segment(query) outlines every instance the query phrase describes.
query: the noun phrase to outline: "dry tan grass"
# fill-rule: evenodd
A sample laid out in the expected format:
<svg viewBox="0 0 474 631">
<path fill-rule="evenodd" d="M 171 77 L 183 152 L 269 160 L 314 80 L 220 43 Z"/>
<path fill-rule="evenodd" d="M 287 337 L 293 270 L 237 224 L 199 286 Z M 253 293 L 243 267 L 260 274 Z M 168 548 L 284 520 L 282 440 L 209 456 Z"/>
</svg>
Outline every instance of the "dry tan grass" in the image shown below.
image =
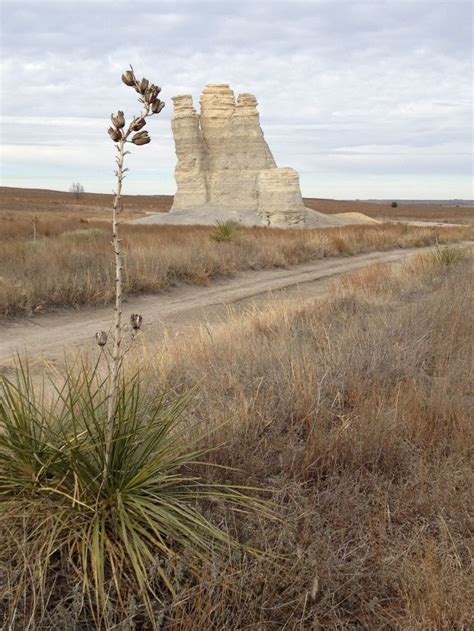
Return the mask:
<svg viewBox="0 0 474 631">
<path fill-rule="evenodd" d="M 16 214 L 42 214 L 49 213 L 57 216 L 74 213 L 82 216 L 99 218 L 110 213 L 113 196 L 108 194 L 85 193 L 77 199 L 70 193 L 66 192 L 38 189 L 27 189 L 0 187 L 0 208 Z M 398 203 L 397 208 L 391 208 L 391 201 L 374 203 L 365 201 L 342 200 L 311 198 L 304 198 L 304 205 L 324 213 L 360 212 L 376 218 L 388 218 L 430 220 L 453 222 L 474 222 L 474 207 L 463 204 L 454 204 L 432 203 L 416 204 Z M 166 212 L 172 207 L 173 195 L 124 195 L 125 211 L 131 215 L 140 216 L 146 212 L 153 213 Z"/>
<path fill-rule="evenodd" d="M 351 226 L 328 230 L 283 230 L 259 228 L 243 230 L 243 237 L 232 243 L 220 243 L 211 239 L 212 227 L 123 225 L 125 257 L 124 294 L 154 293 L 180 282 L 205 284 L 214 278 L 233 275 L 242 270 L 289 266 L 329 256 L 346 255 L 393 248 L 430 245 L 437 241 L 449 242 L 472 236 L 474 229 L 467 227 L 441 229 L 384 224 L 372 226 Z M 38 240 L 24 237 L 33 231 L 29 218 L 7 222 L 0 254 L 0 316 L 13 316 L 33 313 L 56 307 L 106 304 L 112 301 L 114 271 L 112 266 L 109 227 L 106 223 L 64 218 L 48 222 L 43 218 L 38 227 Z"/>
<path fill-rule="evenodd" d="M 203 566 L 200 580 L 192 579 L 186 571 L 186 558 L 174 570 L 176 596 L 156 603 L 156 619 L 163 629 L 187 631 L 191 629 L 318 629 L 469 630 L 474 616 L 472 505 L 473 487 L 474 431 L 471 420 L 474 397 L 470 378 L 473 353 L 473 308 L 470 294 L 473 254 L 464 257 L 423 255 L 403 265 L 374 267 L 345 277 L 329 298 L 312 304 L 276 303 L 245 317 L 230 316 L 215 333 L 203 326 L 158 348 L 148 367 L 148 386 L 154 390 L 184 392 L 196 388 L 187 413 L 192 426 L 220 428 L 208 443 L 215 448 L 208 460 L 228 468 L 209 470 L 209 480 L 254 485 L 267 490 L 261 494 L 272 501 L 278 521 L 247 514 L 232 514 L 223 506 L 204 509 L 215 524 L 224 525 L 237 539 L 267 552 L 263 558 L 255 558 L 230 549 L 228 555 L 216 554 L 212 565 Z M 42 617 L 46 628 L 96 628 L 78 607 L 81 586 L 65 571 L 54 578 L 54 588 Z M 122 609 L 111 612 L 120 629 L 143 629 L 137 595 L 132 593 Z M 14 568 L 9 568 L 9 578 L 14 581 Z"/>
<path fill-rule="evenodd" d="M 61 217 L 74 215 L 89 218 L 93 217 L 102 218 L 110 216 L 113 199 L 113 194 L 83 193 L 77 199 L 72 193 L 43 189 L 30 189 L 6 187 L 0 187 L 0 220 L 3 213 L 12 213 L 16 216 L 21 215 L 26 216 L 35 214 L 40 216 L 53 215 Z M 125 212 L 132 216 L 141 216 L 148 212 L 167 212 L 172 205 L 173 197 L 164 195 L 124 195 Z"/>
<path fill-rule="evenodd" d="M 173 341 L 158 356 L 155 376 L 162 389 L 198 387 L 189 415 L 207 425 L 226 424 L 221 437 L 227 442 L 212 455 L 213 461 L 237 469 L 223 474 L 226 480 L 266 487 L 282 522 L 274 523 L 245 516 L 228 524 L 242 540 L 281 556 L 280 561 L 221 558 L 199 584 L 185 583 L 165 613 L 166 629 L 360 629 L 472 629 L 474 607 L 472 514 L 474 479 L 472 467 L 474 451 L 472 371 L 473 329 L 471 287 L 473 258 L 444 266 L 426 256 L 400 267 L 377 266 L 346 278 L 330 299 L 310 306 L 283 305 L 230 321 L 212 339 L 206 329 L 181 342 Z"/>
<path fill-rule="evenodd" d="M 461 223 L 474 222 L 474 206 L 461 203 L 457 205 L 452 203 L 447 204 L 439 203 L 405 203 L 399 202 L 395 208 L 391 206 L 391 202 L 346 201 L 329 199 L 305 198 L 305 206 L 327 214 L 350 212 L 360 212 L 374 218 L 385 219 L 435 221 Z"/>
</svg>

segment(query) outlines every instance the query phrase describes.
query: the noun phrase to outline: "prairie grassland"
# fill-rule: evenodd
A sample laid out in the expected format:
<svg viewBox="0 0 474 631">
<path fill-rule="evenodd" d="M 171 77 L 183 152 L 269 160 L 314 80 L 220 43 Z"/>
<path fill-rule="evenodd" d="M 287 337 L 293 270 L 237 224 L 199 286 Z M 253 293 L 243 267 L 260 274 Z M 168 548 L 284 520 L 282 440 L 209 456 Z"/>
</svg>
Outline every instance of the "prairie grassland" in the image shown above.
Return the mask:
<svg viewBox="0 0 474 631">
<path fill-rule="evenodd" d="M 51 214 L 57 217 L 106 218 L 110 217 L 113 200 L 113 194 L 84 193 L 77 197 L 69 192 L 40 189 L 26 189 L 0 186 L 0 217 L 12 215 L 15 217 L 22 216 L 26 218 L 36 215 L 41 218 Z M 155 195 L 124 195 L 125 212 L 127 216 L 141 217 L 147 212 L 167 212 L 171 207 L 173 200 L 173 196 Z"/>
<path fill-rule="evenodd" d="M 383 219 L 395 219 L 399 221 L 407 220 L 438 221 L 450 223 L 469 223 L 474 221 L 474 205 L 468 205 L 462 202 L 459 204 L 438 202 L 430 203 L 415 203 L 399 202 L 395 208 L 388 202 L 346 201 L 340 200 L 305 198 L 305 206 L 328 214 L 348 212 L 360 212 L 374 218 Z"/>
<path fill-rule="evenodd" d="M 113 196 L 109 194 L 83 193 L 77 200 L 70 192 L 35 189 L 24 189 L 5 187 L 0 187 L 0 207 L 17 216 L 21 214 L 25 216 L 36 214 L 41 215 L 49 213 L 56 215 L 73 214 L 89 218 L 97 218 L 110 214 Z M 474 221 L 474 207 L 462 202 L 456 205 L 452 202 L 414 203 L 398 202 L 398 206 L 393 208 L 390 201 L 371 202 L 358 200 L 343 200 L 312 198 L 304 198 L 305 206 L 326 213 L 361 212 L 375 218 L 433 220 L 460 223 Z M 125 213 L 137 217 L 147 212 L 156 213 L 169 211 L 173 202 L 173 195 L 124 195 Z"/>
<path fill-rule="evenodd" d="M 438 229 L 400 225 L 350 226 L 335 229 L 298 231 L 258 228 L 242 230 L 242 237 L 233 243 L 217 242 L 211 238 L 212 227 L 133 225 L 124 224 L 123 229 L 125 256 L 124 294 L 154 293 L 182 282 L 203 285 L 215 278 L 230 276 L 244 270 L 289 266 L 329 256 L 349 255 L 376 250 L 429 245 L 437 242 L 446 243 L 473 236 L 473 227 L 465 226 Z M 35 241 L 24 236 L 31 233 L 32 227 L 29 219 L 11 223 L 9 231 L 4 231 L 0 257 L 0 316 L 14 316 L 31 314 L 53 308 L 108 304 L 113 300 L 114 276 L 109 229 L 107 223 L 92 221 L 81 224 L 79 219 L 64 218 L 41 223 L 42 234 Z"/>
<path fill-rule="evenodd" d="M 202 446 L 214 449 L 200 459 L 222 467 L 205 467 L 207 483 L 243 484 L 260 488 L 261 497 L 271 501 L 276 520 L 248 511 L 232 512 L 223 504 L 201 505 L 204 515 L 239 541 L 267 553 L 256 557 L 232 548 L 215 552 L 211 563 L 203 563 L 198 577 L 188 572 L 186 556 L 173 565 L 174 596 L 165 591 L 155 606 L 155 623 L 162 629 L 187 631 L 191 629 L 355 629 L 466 630 L 471 627 L 474 610 L 472 514 L 474 431 L 470 418 L 474 399 L 470 377 L 473 353 L 473 313 L 470 293 L 474 256 L 456 253 L 452 247 L 436 254 L 421 255 L 401 266 L 374 266 L 344 278 L 329 298 L 310 304 L 278 303 L 243 317 L 232 317 L 213 333 L 205 327 L 181 338 L 170 339 L 149 360 L 144 385 L 154 391 L 180 394 L 193 392 L 183 420 L 195 428 L 215 429 Z M 115 581 L 122 588 L 122 601 L 110 601 L 101 627 L 90 616 L 87 586 L 81 584 L 73 559 L 63 559 L 45 544 L 39 528 L 36 548 L 51 555 L 50 572 L 39 575 L 37 586 L 29 585 L 35 577 L 30 559 L 9 555 L 6 545 L 0 552 L 0 574 L 7 586 L 2 613 L 19 628 L 103 629 L 151 628 L 131 575 L 113 572 L 106 589 Z M 25 517 L 12 537 L 18 541 L 30 536 L 27 497 L 21 497 Z M 202 464 L 185 466 L 184 475 L 202 475 Z M 155 581 L 159 559 L 149 565 L 149 582 Z M 93 542 L 84 540 L 85 549 L 93 551 Z M 134 463 L 125 458 L 123 472 Z"/>
<path fill-rule="evenodd" d="M 199 584 L 184 584 L 167 612 L 170 629 L 411 629 L 471 629 L 474 611 L 472 508 L 474 504 L 474 445 L 472 371 L 474 324 L 471 293 L 473 255 L 468 258 L 422 256 L 400 267 L 375 266 L 347 277 L 329 299 L 307 306 L 283 305 L 228 322 L 211 340 L 206 329 L 191 342 L 173 342 L 159 357 L 156 374 L 161 389 L 198 390 L 190 411 L 193 419 L 212 426 L 225 423 L 221 436 L 225 444 L 212 453 L 212 461 L 236 469 L 223 474 L 226 480 L 268 488 L 281 522 L 271 522 L 247 516 L 228 522 L 240 539 L 281 558 L 278 564 L 271 560 L 219 560 Z"/>
</svg>

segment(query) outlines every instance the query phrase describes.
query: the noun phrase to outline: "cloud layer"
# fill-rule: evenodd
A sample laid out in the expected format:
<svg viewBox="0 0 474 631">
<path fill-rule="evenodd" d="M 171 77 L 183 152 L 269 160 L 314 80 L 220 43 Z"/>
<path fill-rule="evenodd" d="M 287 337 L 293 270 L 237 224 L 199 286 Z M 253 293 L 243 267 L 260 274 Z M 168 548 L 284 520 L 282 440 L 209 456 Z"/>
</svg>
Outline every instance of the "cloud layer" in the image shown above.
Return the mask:
<svg viewBox="0 0 474 631">
<path fill-rule="evenodd" d="M 153 142 L 130 155 L 131 175 L 126 185 L 129 193 L 173 193 L 175 157 L 170 127 L 171 95 L 192 93 L 196 103 L 206 83 L 229 83 L 235 91 L 256 93 L 264 132 L 279 165 L 299 169 L 303 194 L 310 196 L 345 198 L 472 198 L 472 3 L 405 0 L 353 2 L 283 1 L 256 2 L 136 0 L 132 2 L 87 1 L 3 0 L 2 123 L 2 180 L 5 185 L 67 189 L 72 181 L 80 181 L 88 191 L 108 192 L 113 184 L 112 170 L 113 146 L 105 133 L 110 113 L 120 107 L 130 114 L 139 111 L 134 92 L 121 85 L 120 74 L 130 63 L 141 74 L 162 85 L 167 107 L 149 126 Z"/>
</svg>

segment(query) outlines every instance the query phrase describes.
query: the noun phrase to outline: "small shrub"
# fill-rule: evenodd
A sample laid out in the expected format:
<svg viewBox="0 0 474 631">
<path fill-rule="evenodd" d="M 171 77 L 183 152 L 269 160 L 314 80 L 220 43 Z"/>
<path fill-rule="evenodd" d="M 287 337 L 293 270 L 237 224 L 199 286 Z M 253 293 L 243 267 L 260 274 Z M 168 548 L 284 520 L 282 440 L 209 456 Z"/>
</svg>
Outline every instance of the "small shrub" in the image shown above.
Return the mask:
<svg viewBox="0 0 474 631">
<path fill-rule="evenodd" d="M 31 240 L 23 243 L 23 250 L 28 249 L 30 253 L 34 253 L 40 255 L 46 254 L 48 247 L 48 243 L 47 239 L 43 239 L 39 240 Z"/>
<path fill-rule="evenodd" d="M 210 236 L 212 240 L 219 242 L 229 242 L 239 240 L 242 236 L 242 229 L 241 225 L 237 222 L 232 220 L 221 222 L 216 220 L 216 225 L 212 232 Z"/>
<path fill-rule="evenodd" d="M 83 185 L 78 182 L 72 184 L 69 190 L 74 196 L 78 201 L 85 191 Z"/>
<path fill-rule="evenodd" d="M 397 208 L 398 207 L 398 203 L 394 201 L 391 203 L 391 207 L 393 208 Z"/>
<path fill-rule="evenodd" d="M 466 255 L 464 251 L 460 248 L 446 245 L 444 246 L 437 245 L 431 254 L 431 260 L 434 265 L 439 266 L 449 266 L 454 265 L 463 260 Z"/>
<path fill-rule="evenodd" d="M 351 250 L 350 246 L 346 239 L 341 236 L 334 236 L 332 243 L 337 254 L 344 255 L 350 254 Z"/>
<path fill-rule="evenodd" d="M 105 239 L 111 240 L 110 239 L 109 235 L 103 230 L 95 228 L 97 229 L 86 229 L 67 231 L 63 233 L 59 238 L 76 243 L 91 242 L 101 241 Z"/>
</svg>

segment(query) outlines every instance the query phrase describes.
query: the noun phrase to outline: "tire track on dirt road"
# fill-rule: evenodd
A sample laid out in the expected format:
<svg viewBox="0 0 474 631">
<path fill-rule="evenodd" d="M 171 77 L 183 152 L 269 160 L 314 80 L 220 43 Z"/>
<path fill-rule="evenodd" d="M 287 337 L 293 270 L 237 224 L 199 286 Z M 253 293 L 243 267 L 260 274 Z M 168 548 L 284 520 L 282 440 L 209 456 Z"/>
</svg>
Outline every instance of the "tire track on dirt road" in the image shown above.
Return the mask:
<svg viewBox="0 0 474 631">
<path fill-rule="evenodd" d="M 375 263 L 391 263 L 403 260 L 414 254 L 429 251 L 429 247 L 372 252 L 351 256 L 327 258 L 285 269 L 267 269 L 240 273 L 233 278 L 216 280 L 206 287 L 183 285 L 152 295 L 128 297 L 123 306 L 124 321 L 127 325 L 131 312 L 141 313 L 144 321 L 144 337 L 147 344 L 151 344 L 163 337 L 164 332 L 177 332 L 203 322 L 211 324 L 222 319 L 230 308 L 240 311 L 262 304 L 274 294 L 285 298 L 314 299 L 325 294 L 341 274 L 361 269 Z M 40 357 L 54 361 L 63 357 L 65 352 L 76 351 L 87 352 L 95 350 L 95 333 L 99 330 L 109 331 L 113 317 L 113 308 L 108 306 L 97 308 L 82 308 L 76 311 L 68 310 L 9 321 L 0 321 L 0 366 L 11 366 L 14 355 L 27 353 L 29 357 Z"/>
</svg>

